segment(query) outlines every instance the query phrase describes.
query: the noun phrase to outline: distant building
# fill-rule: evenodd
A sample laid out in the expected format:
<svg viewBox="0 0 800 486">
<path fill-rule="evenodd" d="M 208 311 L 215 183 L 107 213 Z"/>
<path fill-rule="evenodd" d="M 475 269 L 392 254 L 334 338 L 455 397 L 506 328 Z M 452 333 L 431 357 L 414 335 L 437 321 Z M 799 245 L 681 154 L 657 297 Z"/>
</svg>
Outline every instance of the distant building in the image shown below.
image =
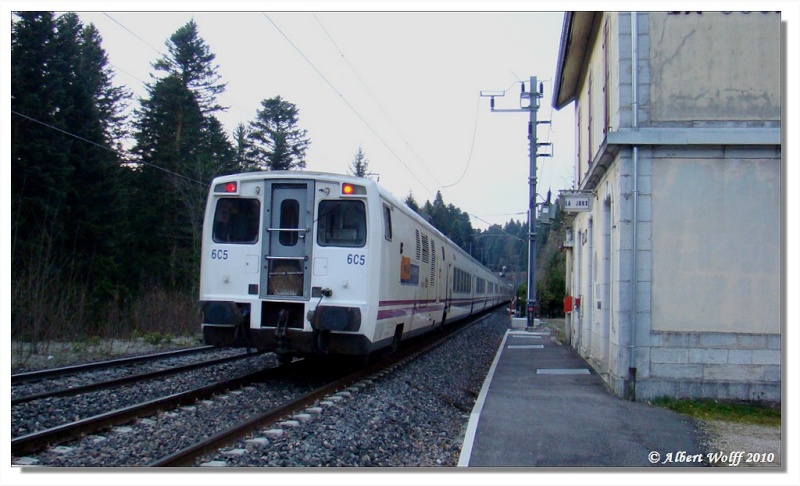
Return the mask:
<svg viewBox="0 0 800 486">
<path fill-rule="evenodd" d="M 781 186 L 781 18 L 779 13 L 665 12 L 572 12 L 565 14 L 552 104 L 557 110 L 572 105 L 576 115 L 575 208 L 567 220 L 567 294 L 581 304 L 567 314 L 566 322 L 570 343 L 592 365 L 617 395 L 642 401 L 661 396 L 780 401 L 781 395 Z"/>
</svg>

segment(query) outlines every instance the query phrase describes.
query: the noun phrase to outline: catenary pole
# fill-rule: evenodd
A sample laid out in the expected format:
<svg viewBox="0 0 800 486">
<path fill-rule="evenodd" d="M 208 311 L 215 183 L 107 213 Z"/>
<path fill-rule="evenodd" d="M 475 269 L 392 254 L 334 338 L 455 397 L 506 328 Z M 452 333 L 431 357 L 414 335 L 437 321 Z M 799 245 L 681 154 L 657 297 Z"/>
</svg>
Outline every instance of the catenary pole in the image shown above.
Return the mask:
<svg viewBox="0 0 800 486">
<path fill-rule="evenodd" d="M 503 97 L 506 92 L 494 93 L 481 91 L 481 96 L 490 98 L 491 112 L 502 112 L 529 113 L 528 133 L 529 145 L 529 196 L 528 219 L 528 268 L 527 291 L 527 322 L 528 326 L 532 325 L 537 302 L 536 287 L 536 257 L 537 253 L 536 214 L 537 158 L 539 145 L 546 145 L 537 142 L 537 124 L 547 122 L 538 122 L 537 114 L 541 99 L 543 95 L 541 86 L 537 87 L 537 77 L 531 76 L 529 82 L 529 88 L 527 92 L 523 82 L 520 95 L 520 109 L 495 109 L 494 97 Z"/>
</svg>

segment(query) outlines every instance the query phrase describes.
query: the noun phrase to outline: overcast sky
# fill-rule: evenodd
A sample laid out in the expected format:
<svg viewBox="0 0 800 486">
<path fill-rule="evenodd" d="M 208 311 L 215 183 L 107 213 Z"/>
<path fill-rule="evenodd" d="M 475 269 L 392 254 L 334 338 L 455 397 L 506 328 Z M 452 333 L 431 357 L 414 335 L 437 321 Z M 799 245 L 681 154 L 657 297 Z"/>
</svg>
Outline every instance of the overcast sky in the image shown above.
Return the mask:
<svg viewBox="0 0 800 486">
<path fill-rule="evenodd" d="M 539 142 L 553 142 L 553 149 L 539 149 L 554 156 L 538 158 L 538 190 L 540 203 L 549 190 L 570 189 L 573 178 L 574 137 L 573 108 L 554 111 L 550 106 L 564 12 L 284 12 L 174 11 L 187 4 L 177 4 L 172 12 L 76 11 L 85 24 L 92 23 L 99 29 L 112 68 L 116 71 L 115 84 L 123 84 L 138 96 L 147 96 L 143 83 L 151 81 L 152 63 L 166 52 L 165 40 L 193 18 L 215 58 L 227 90 L 218 100 L 230 109 L 218 115 L 230 135 L 238 123 L 253 121 L 261 101 L 279 95 L 299 108 L 299 127 L 307 130 L 311 143 L 307 155 L 307 170 L 346 172 L 360 146 L 379 182 L 401 199 L 411 193 L 419 203 L 432 199 L 440 189 L 446 203 L 452 203 L 471 215 L 473 227 L 480 228 L 514 219 L 527 221 L 529 164 L 527 131 L 528 113 L 491 113 L 488 98 L 480 98 L 481 91 L 506 91 L 506 97 L 496 99 L 496 108 L 520 108 L 520 82 L 536 76 L 545 89 L 537 119 L 553 121 L 551 125 L 538 125 Z"/>
</svg>

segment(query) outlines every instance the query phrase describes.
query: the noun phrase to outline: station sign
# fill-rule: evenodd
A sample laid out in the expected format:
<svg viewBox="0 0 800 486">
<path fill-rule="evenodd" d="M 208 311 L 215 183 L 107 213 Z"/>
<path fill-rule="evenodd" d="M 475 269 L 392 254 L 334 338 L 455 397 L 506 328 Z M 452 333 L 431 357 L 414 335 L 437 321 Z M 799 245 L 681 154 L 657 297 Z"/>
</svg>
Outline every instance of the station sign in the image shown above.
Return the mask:
<svg viewBox="0 0 800 486">
<path fill-rule="evenodd" d="M 591 211 L 591 203 L 593 196 L 591 192 L 585 192 L 572 191 L 568 192 L 561 192 L 560 195 L 563 205 L 563 210 L 566 212 L 587 212 Z"/>
</svg>

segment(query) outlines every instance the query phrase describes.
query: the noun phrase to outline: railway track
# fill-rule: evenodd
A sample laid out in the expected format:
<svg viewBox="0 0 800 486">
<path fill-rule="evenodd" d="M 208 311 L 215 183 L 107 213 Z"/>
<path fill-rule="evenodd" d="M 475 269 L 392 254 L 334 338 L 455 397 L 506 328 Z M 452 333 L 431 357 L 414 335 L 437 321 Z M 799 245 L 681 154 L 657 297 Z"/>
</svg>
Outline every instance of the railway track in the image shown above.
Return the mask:
<svg viewBox="0 0 800 486">
<path fill-rule="evenodd" d="M 335 372 L 329 365 L 310 360 L 297 361 L 290 366 L 270 368 L 114 410 L 109 411 L 12 439 L 12 456 L 16 462 L 29 455 L 38 455 L 41 465 L 108 465 L 107 460 L 118 454 L 113 449 L 84 458 L 66 456 L 79 454 L 85 441 L 109 440 L 109 448 L 116 438 L 114 431 L 126 423 L 136 436 L 126 439 L 133 443 L 151 438 L 148 431 L 158 427 L 158 434 L 178 437 L 174 442 L 166 441 L 155 452 L 128 459 L 113 458 L 124 462 L 115 465 L 175 466 L 197 464 L 199 458 L 243 437 L 257 428 L 291 415 L 330 395 L 352 387 L 362 379 L 409 361 L 449 339 L 455 331 L 466 328 L 466 324 L 452 328 L 451 333 L 441 333 L 432 344 L 428 339 L 417 341 L 414 346 L 403 346 L 399 352 L 353 372 L 353 367 L 339 367 Z M 168 430 L 171 418 L 178 415 L 189 416 L 180 421 L 204 423 L 205 427 L 178 426 L 174 431 Z M 237 416 L 218 427 L 212 426 L 213 418 L 223 415 L 220 411 Z"/>
<path fill-rule="evenodd" d="M 452 328 L 442 335 L 415 341 L 413 345 L 405 347 L 365 367 L 303 395 L 294 400 L 275 407 L 259 415 L 190 446 L 151 463 L 150 467 L 171 467 L 192 465 L 199 457 L 211 451 L 217 450 L 250 434 L 255 430 L 304 409 L 326 397 L 349 387 L 378 373 L 384 373 L 404 364 L 440 345 L 473 323 L 483 318 L 478 319 Z"/>
<path fill-rule="evenodd" d="M 39 451 L 48 446 L 79 438 L 85 435 L 100 431 L 112 426 L 126 423 L 136 418 L 152 415 L 161 411 L 175 408 L 207 398 L 230 389 L 245 386 L 257 380 L 262 380 L 268 378 L 270 373 L 274 373 L 274 369 L 268 369 L 183 392 L 100 414 L 41 431 L 14 438 L 11 440 L 12 455 L 22 455 Z"/>
<path fill-rule="evenodd" d="M 79 373 L 89 372 L 114 367 L 125 366 L 154 361 L 186 355 L 200 353 L 213 350 L 215 346 L 202 346 L 197 347 L 164 352 L 88 363 L 56 368 L 52 368 L 34 371 L 12 374 L 11 379 L 12 386 L 47 379 L 62 377 Z"/>
<path fill-rule="evenodd" d="M 11 402 L 12 406 L 53 397 L 72 396 L 120 386 L 186 372 L 200 368 L 213 366 L 248 358 L 251 354 L 241 354 L 196 362 L 189 364 L 176 366 L 148 372 L 135 374 L 101 381 L 97 381 L 81 385 L 66 387 L 12 398 Z"/>
</svg>

